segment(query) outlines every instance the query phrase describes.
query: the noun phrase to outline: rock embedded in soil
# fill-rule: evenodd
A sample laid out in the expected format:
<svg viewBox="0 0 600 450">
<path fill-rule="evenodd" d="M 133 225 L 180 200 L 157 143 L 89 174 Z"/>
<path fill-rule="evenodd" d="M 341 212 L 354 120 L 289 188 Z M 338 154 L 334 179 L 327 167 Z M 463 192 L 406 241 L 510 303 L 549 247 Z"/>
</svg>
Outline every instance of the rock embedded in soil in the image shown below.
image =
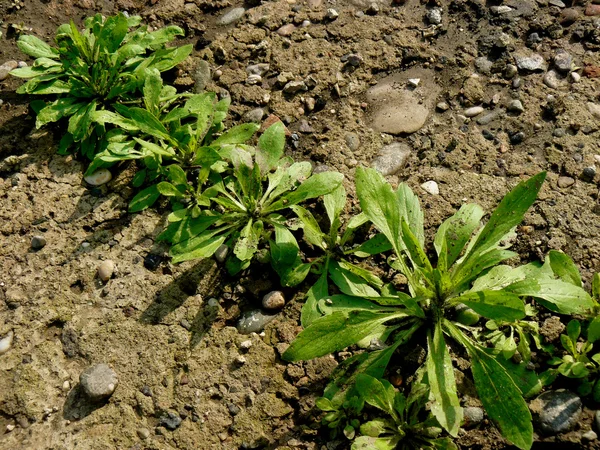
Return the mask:
<svg viewBox="0 0 600 450">
<path fill-rule="evenodd" d="M 556 89 L 560 87 L 561 81 L 559 74 L 554 70 L 549 70 L 544 76 L 543 81 L 545 85 L 553 89 Z"/>
<path fill-rule="evenodd" d="M 527 55 L 521 54 L 514 57 L 516 65 L 519 70 L 533 72 L 538 71 L 542 71 L 546 69 L 546 64 L 544 59 L 541 55 L 537 54 L 533 54 Z"/>
<path fill-rule="evenodd" d="M 194 75 L 194 82 L 195 80 L 194 89 L 194 93 L 200 93 L 204 91 L 207 85 L 211 79 L 211 73 L 210 66 L 208 62 L 204 60 L 200 60 L 195 70 Z"/>
<path fill-rule="evenodd" d="M 170 411 L 168 411 L 161 416 L 159 420 L 159 426 L 162 426 L 169 430 L 173 431 L 177 429 L 182 423 L 182 419 L 178 413 Z"/>
<path fill-rule="evenodd" d="M 395 142 L 386 146 L 385 146 L 380 150 L 379 154 L 371 163 L 371 167 L 373 168 L 385 176 L 391 175 L 395 174 L 404 168 L 411 154 L 411 150 L 409 146 L 402 142 Z"/>
<path fill-rule="evenodd" d="M 285 37 L 289 36 L 295 31 L 296 27 L 293 23 L 292 23 L 281 26 L 277 31 L 276 31 L 278 35 Z"/>
<path fill-rule="evenodd" d="M 46 246 L 46 240 L 43 236 L 37 235 L 32 238 L 31 243 L 31 248 L 34 250 L 39 250 Z"/>
<path fill-rule="evenodd" d="M 588 432 L 583 433 L 581 437 L 584 442 L 588 442 L 596 440 L 598 437 L 597 433 L 595 431 L 591 430 L 587 431 Z"/>
<path fill-rule="evenodd" d="M 285 305 L 285 298 L 283 292 L 279 291 L 271 291 L 264 296 L 262 300 L 262 304 L 265 309 L 273 310 L 277 310 L 282 309 Z"/>
<path fill-rule="evenodd" d="M 238 320 L 237 327 L 238 330 L 241 334 L 260 333 L 268 323 L 272 321 L 277 315 L 271 315 L 265 314 L 259 310 L 253 310 L 242 314 L 242 317 Z"/>
<path fill-rule="evenodd" d="M 582 411 L 582 401 L 577 395 L 565 389 L 546 391 L 530 403 L 530 408 L 534 414 L 534 422 L 543 433 L 550 435 L 561 433 L 568 431 L 577 423 Z"/>
<path fill-rule="evenodd" d="M 97 401 L 105 399 L 111 396 L 115 390 L 118 384 L 118 378 L 116 372 L 106 364 L 102 363 L 90 367 L 80 374 L 80 384 L 88 398 L 93 401 Z"/>
<path fill-rule="evenodd" d="M 476 116 L 480 114 L 484 111 L 484 108 L 480 106 L 477 106 L 466 109 L 463 114 L 467 117 L 472 117 Z"/>
<path fill-rule="evenodd" d="M 97 270 L 98 276 L 99 277 L 101 281 L 105 282 L 109 280 L 112 276 L 114 272 L 115 268 L 115 263 L 111 260 L 104 260 L 99 266 Z"/>
<path fill-rule="evenodd" d="M 243 120 L 246 122 L 260 123 L 264 117 L 265 113 L 263 108 L 255 108 L 243 114 Z"/>
<path fill-rule="evenodd" d="M 571 186 L 576 182 L 573 178 L 566 176 L 562 176 L 558 178 L 557 183 L 558 187 L 561 188 L 567 188 Z"/>
<path fill-rule="evenodd" d="M 0 65 L 0 81 L 1 81 L 5 80 L 8 76 L 10 71 L 15 70 L 18 66 L 18 62 L 13 60 L 10 60 Z"/>
<path fill-rule="evenodd" d="M 150 436 L 150 432 L 148 429 L 144 428 L 141 428 L 137 430 L 137 434 L 140 439 L 145 440 L 149 438 Z"/>
<path fill-rule="evenodd" d="M 438 182 L 433 181 L 432 179 L 421 184 L 421 187 L 427 192 L 432 195 L 439 195 L 439 187 L 437 183 Z"/>
<path fill-rule="evenodd" d="M 419 103 L 419 98 L 413 93 L 409 91 L 399 91 L 390 86 L 381 86 L 377 85 L 369 90 L 367 94 L 368 102 L 372 105 L 373 111 L 371 119 L 372 126 L 375 131 L 392 134 L 414 133 L 424 126 L 429 114 L 429 109 Z"/>
<path fill-rule="evenodd" d="M 573 59 L 571 55 L 563 49 L 559 49 L 554 57 L 554 64 L 557 69 L 561 72 L 565 73 L 570 71 L 573 63 Z"/>
<path fill-rule="evenodd" d="M 482 408 L 478 407 L 463 407 L 464 427 L 472 427 L 477 425 L 484 420 L 484 412 Z"/>
<path fill-rule="evenodd" d="M 429 23 L 433 25 L 438 25 L 442 23 L 442 9 L 438 7 L 435 7 L 428 10 L 426 16 Z"/>
<path fill-rule="evenodd" d="M 215 258 L 219 263 L 223 263 L 226 259 L 229 252 L 229 248 L 226 244 L 221 244 L 217 249 L 214 254 Z"/>
<path fill-rule="evenodd" d="M 149 252 L 144 259 L 143 263 L 145 268 L 151 271 L 153 271 L 157 269 L 160 265 L 163 259 L 161 255 L 159 255 L 150 253 Z"/>
<path fill-rule="evenodd" d="M 508 111 L 511 112 L 515 113 L 520 114 L 524 112 L 524 108 L 522 103 L 520 100 L 516 99 L 510 102 L 507 108 Z"/>
<path fill-rule="evenodd" d="M 595 118 L 600 119 L 600 105 L 596 104 L 597 103 L 588 102 L 587 105 L 586 104 L 588 110 Z"/>
<path fill-rule="evenodd" d="M 106 169 L 102 168 L 92 174 L 84 177 L 85 182 L 93 186 L 99 186 L 108 183 L 112 179 L 112 175 L 110 171 Z"/>
<path fill-rule="evenodd" d="M 589 183 L 593 182 L 596 174 L 596 171 L 594 167 L 587 167 L 585 168 L 584 168 L 580 176 L 581 180 Z"/>
<path fill-rule="evenodd" d="M 7 352 L 12 346 L 13 341 L 14 337 L 14 333 L 11 329 L 1 340 L 0 338 L 0 355 L 1 355 Z"/>
<path fill-rule="evenodd" d="M 236 7 L 238 8 L 234 8 L 223 15 L 217 22 L 220 25 L 226 26 L 234 23 L 241 19 L 245 13 L 245 9 L 241 7 Z"/>
</svg>

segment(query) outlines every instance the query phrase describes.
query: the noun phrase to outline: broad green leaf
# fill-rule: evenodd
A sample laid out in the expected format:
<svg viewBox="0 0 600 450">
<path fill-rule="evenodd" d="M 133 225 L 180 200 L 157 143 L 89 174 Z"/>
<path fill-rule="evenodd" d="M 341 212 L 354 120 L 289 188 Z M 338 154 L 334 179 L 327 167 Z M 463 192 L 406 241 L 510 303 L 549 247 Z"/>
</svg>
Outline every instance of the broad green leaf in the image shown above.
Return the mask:
<svg viewBox="0 0 600 450">
<path fill-rule="evenodd" d="M 432 269 L 433 269 L 429 260 L 423 249 L 422 245 L 409 227 L 409 226 L 404 217 L 401 217 L 402 236 L 401 234 L 403 243 L 412 263 L 423 271 L 426 275 L 431 274 Z"/>
<path fill-rule="evenodd" d="M 338 220 L 341 213 L 342 213 L 346 203 L 346 192 L 342 184 L 329 194 L 328 194 L 323 197 L 323 201 L 325 208 L 327 214 L 329 219 L 330 225 L 332 228 L 337 218 Z"/>
<path fill-rule="evenodd" d="M 305 304 L 303 306 L 301 312 L 301 324 L 303 328 L 306 328 L 322 315 L 318 308 L 318 301 L 327 296 L 328 296 L 327 272 L 323 272 L 319 277 L 315 284 L 311 287 L 307 293 Z"/>
<path fill-rule="evenodd" d="M 68 132 L 71 133 L 75 141 L 80 141 L 88 137 L 91 132 L 91 128 L 90 127 L 93 121 L 93 113 L 96 108 L 96 101 L 94 100 L 88 104 L 83 106 L 73 114 L 69 120 L 68 128 Z"/>
<path fill-rule="evenodd" d="M 527 405 L 523 399 L 519 388 L 507 372 L 495 358 L 473 343 L 459 330 L 448 321 L 444 319 L 444 328 L 449 332 L 451 336 L 465 347 L 471 359 L 471 370 L 478 395 L 488 415 L 498 427 L 505 438 L 521 449 L 526 450 L 531 448 L 533 440 L 533 430 L 531 414 Z"/>
<path fill-rule="evenodd" d="M 511 322 L 521 319 L 525 317 L 525 309 L 523 300 L 513 293 L 500 290 L 481 290 L 483 291 L 468 292 L 460 296 L 452 299 L 459 303 L 463 303 L 470 308 L 482 316 L 493 320 Z"/>
<path fill-rule="evenodd" d="M 183 197 L 184 195 L 177 187 L 170 183 L 166 182 L 162 181 L 164 182 L 161 182 L 156 185 L 157 189 L 160 193 L 162 195 L 169 197 Z"/>
<path fill-rule="evenodd" d="M 338 263 L 341 268 L 358 276 L 372 285 L 380 289 L 383 287 L 383 283 L 381 279 L 375 275 L 372 271 L 350 263 L 343 259 L 339 259 Z"/>
<path fill-rule="evenodd" d="M 396 308 L 392 308 L 380 305 L 369 300 L 359 297 L 350 295 L 338 294 L 330 296 L 327 295 L 319 301 L 319 310 L 326 314 L 331 314 L 335 312 L 343 311 L 347 312 L 363 310 L 366 311 L 381 312 L 400 311 Z"/>
<path fill-rule="evenodd" d="M 100 51 L 105 52 L 112 53 L 116 52 L 126 35 L 129 27 L 127 18 L 121 12 L 118 15 L 109 17 L 105 21 L 101 31 L 96 42 L 96 46 L 100 48 Z"/>
<path fill-rule="evenodd" d="M 507 259 L 517 256 L 517 253 L 507 250 L 495 248 L 480 255 L 476 258 L 471 258 L 467 261 L 455 266 L 451 274 L 452 284 L 457 287 L 467 289 L 471 281 L 475 280 L 483 271 L 494 266 Z"/>
<path fill-rule="evenodd" d="M 360 257 L 366 257 L 372 255 L 374 255 L 388 251 L 392 249 L 392 246 L 387 238 L 384 234 L 379 233 L 372 238 L 357 247 L 354 248 L 347 252 Z"/>
<path fill-rule="evenodd" d="M 382 324 L 397 317 L 397 314 L 383 314 L 366 311 L 357 311 L 348 313 L 338 312 L 314 320 L 309 327 L 301 332 L 282 356 L 283 360 L 290 361 L 308 360 L 341 350 L 355 343 L 368 336 Z"/>
<path fill-rule="evenodd" d="M 259 124 L 250 123 L 246 123 L 233 127 L 225 132 L 218 138 L 211 143 L 212 146 L 220 146 L 228 144 L 242 144 L 246 143 L 249 139 L 253 137 L 260 127 Z"/>
<path fill-rule="evenodd" d="M 389 184 L 385 182 L 380 173 L 373 169 L 359 167 L 356 171 L 356 191 L 363 212 L 368 218 L 387 238 L 399 256 L 401 248 L 400 243 L 401 238 L 400 233 L 401 228 L 400 217 L 400 212 L 396 195 Z"/>
<path fill-rule="evenodd" d="M 113 124 L 118 126 L 123 129 L 129 131 L 136 131 L 140 128 L 131 120 L 126 118 L 119 114 L 110 111 L 104 110 L 98 110 L 93 113 L 93 120 L 98 123 L 103 125 L 107 123 Z"/>
<path fill-rule="evenodd" d="M 155 115 L 158 115 L 159 111 L 159 104 L 162 87 L 162 79 L 157 69 L 146 71 L 143 90 L 144 98 L 144 102 L 146 109 Z"/>
<path fill-rule="evenodd" d="M 600 340 L 600 316 L 593 318 L 588 327 L 588 341 L 592 343 L 597 341 Z"/>
<path fill-rule="evenodd" d="M 195 95 L 188 99 L 185 105 L 185 109 L 197 116 L 196 133 L 198 143 L 201 143 L 212 122 L 215 111 L 216 97 L 214 93 L 204 93 Z"/>
<path fill-rule="evenodd" d="M 34 36 L 30 35 L 21 35 L 18 40 L 17 43 L 18 48 L 24 53 L 32 57 L 37 58 L 45 57 L 46 58 L 56 59 L 59 57 L 59 53 L 57 49 L 50 46 L 38 38 Z"/>
<path fill-rule="evenodd" d="M 437 322 L 432 333 L 428 333 L 428 351 L 426 364 L 431 396 L 433 400 L 431 407 L 431 411 L 443 428 L 451 435 L 456 437 L 463 418 L 463 412 L 458 399 L 456 383 L 451 358 L 444 339 L 441 323 Z"/>
<path fill-rule="evenodd" d="M 36 118 L 36 128 L 39 128 L 45 124 L 58 121 L 63 117 L 67 117 L 73 114 L 86 105 L 77 101 L 78 99 L 71 97 L 56 99 L 54 102 L 49 104 L 39 111 Z"/>
<path fill-rule="evenodd" d="M 394 401 L 396 394 L 394 387 L 388 382 L 385 380 L 379 380 L 365 373 L 357 375 L 356 380 L 356 388 L 365 402 L 393 416 L 397 416 L 394 407 Z"/>
<path fill-rule="evenodd" d="M 351 450 L 392 450 L 396 449 L 400 439 L 398 436 L 376 438 L 376 437 L 361 436 L 356 438 L 352 444 Z"/>
<path fill-rule="evenodd" d="M 291 208 L 301 221 L 303 225 L 304 239 L 311 245 L 324 249 L 324 242 L 325 236 L 311 212 L 298 205 L 293 205 Z"/>
<path fill-rule="evenodd" d="M 258 248 L 261 227 L 256 224 L 261 224 L 261 222 L 254 222 L 251 218 L 242 230 L 238 239 L 234 247 L 234 253 L 236 257 L 242 261 L 250 260 L 254 255 Z"/>
<path fill-rule="evenodd" d="M 377 437 L 384 433 L 388 429 L 394 426 L 389 420 L 379 419 L 375 419 L 361 425 L 360 430 L 361 434 L 366 436 L 373 437 Z"/>
<path fill-rule="evenodd" d="M 589 313 L 594 307 L 594 301 L 584 289 L 563 281 L 547 278 L 542 278 L 535 280 L 527 279 L 507 286 L 505 290 L 519 296 L 527 296 L 535 298 L 541 304 L 552 311 L 567 315 L 580 314 L 584 315 Z"/>
<path fill-rule="evenodd" d="M 462 206 L 455 214 L 442 223 L 436 233 L 434 244 L 438 257 L 443 258 L 442 251 L 441 252 L 444 240 L 446 244 L 446 252 L 445 261 L 448 268 L 456 261 L 473 233 L 479 225 L 484 213 L 483 209 L 479 205 L 473 204 L 467 204 Z"/>
<path fill-rule="evenodd" d="M 127 108 L 117 104 L 114 108 L 120 113 L 131 119 L 135 125 L 143 132 L 160 139 L 170 140 L 170 136 L 168 131 L 160 121 L 150 112 L 144 109 L 136 107 Z"/>
<path fill-rule="evenodd" d="M 470 259 L 477 258 L 483 253 L 495 247 L 505 236 L 508 233 L 522 221 L 526 212 L 534 202 L 546 176 L 546 172 L 540 172 L 540 173 L 520 183 L 504 197 L 477 238 L 473 246 L 467 255 L 463 264 L 467 263 Z"/>
<path fill-rule="evenodd" d="M 324 172 L 312 176 L 305 181 L 295 190 L 284 195 L 277 201 L 266 207 L 264 212 L 269 213 L 294 205 L 306 200 L 330 193 L 341 184 L 343 177 L 342 173 L 334 172 Z"/>
<path fill-rule="evenodd" d="M 141 211 L 147 208 L 156 202 L 156 200 L 160 197 L 160 193 L 157 188 L 157 185 L 153 185 L 139 192 L 132 200 L 129 205 L 129 209 L 128 209 L 130 213 L 137 212 Z"/>
<path fill-rule="evenodd" d="M 600 302 L 600 273 L 596 273 L 593 275 L 592 282 L 592 295 L 594 299 L 596 302 Z"/>
<path fill-rule="evenodd" d="M 265 132 L 259 137 L 258 146 L 256 150 L 256 161 L 260 168 L 262 175 L 267 173 L 276 167 L 277 163 L 284 154 L 285 140 L 285 127 L 281 121 L 278 121 L 265 130 Z"/>
<path fill-rule="evenodd" d="M 176 164 L 168 165 L 168 179 L 177 185 L 187 185 L 187 176 L 184 170 L 180 166 Z"/>
<path fill-rule="evenodd" d="M 582 283 L 581 277 L 578 269 L 569 256 L 561 252 L 550 250 L 548 257 L 551 268 L 555 275 L 565 282 L 573 284 L 574 286 L 581 287 Z"/>
<path fill-rule="evenodd" d="M 147 68 L 155 68 L 162 72 L 166 71 L 176 66 L 188 57 L 194 49 L 192 43 L 184 46 L 155 51 L 153 60 Z"/>
<path fill-rule="evenodd" d="M 329 264 L 329 274 L 331 279 L 344 294 L 362 297 L 375 297 L 379 296 L 379 293 L 367 283 L 364 279 L 340 266 L 336 261 L 331 261 Z"/>
<path fill-rule="evenodd" d="M 408 225 L 409 228 L 422 248 L 424 245 L 424 236 L 423 215 L 418 198 L 406 183 L 401 183 L 398 188 L 396 195 L 399 207 L 400 217 L 404 219 Z"/>
<path fill-rule="evenodd" d="M 178 254 L 174 255 L 171 253 L 173 263 L 177 263 L 200 258 L 206 258 L 212 256 L 216 251 L 224 242 L 227 237 L 227 234 L 219 236 L 217 235 L 206 239 L 201 242 L 197 242 L 193 249 L 185 253 Z"/>
<path fill-rule="evenodd" d="M 519 388 L 524 398 L 529 398 L 540 393 L 543 387 L 542 381 L 541 380 L 535 371 L 529 369 L 527 363 L 523 361 L 519 364 L 514 363 L 511 359 L 500 358 L 493 354 L 492 349 L 481 349 L 497 360 L 504 368 Z"/>
</svg>

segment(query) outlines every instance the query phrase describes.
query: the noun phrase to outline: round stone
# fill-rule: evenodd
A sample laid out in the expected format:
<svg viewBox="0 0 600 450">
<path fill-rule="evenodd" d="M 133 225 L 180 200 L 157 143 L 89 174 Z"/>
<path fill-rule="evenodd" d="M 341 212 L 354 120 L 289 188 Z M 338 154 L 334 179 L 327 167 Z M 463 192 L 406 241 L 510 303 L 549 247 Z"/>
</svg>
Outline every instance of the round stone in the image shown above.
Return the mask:
<svg viewBox="0 0 600 450">
<path fill-rule="evenodd" d="M 150 436 L 150 432 L 148 429 L 144 428 L 141 428 L 137 430 L 137 433 L 140 438 L 140 439 L 145 440 L 149 438 Z"/>
<path fill-rule="evenodd" d="M 80 374 L 80 383 L 86 395 L 93 401 L 105 399 L 111 396 L 115 390 L 118 383 L 117 373 L 106 364 L 101 363 L 90 367 Z"/>
<path fill-rule="evenodd" d="M 473 117 L 477 115 L 478 115 L 484 111 L 484 108 L 480 106 L 477 106 L 466 109 L 463 114 L 467 117 Z"/>
<path fill-rule="evenodd" d="M 385 176 L 392 175 L 396 173 L 404 168 L 411 154 L 411 149 L 406 143 L 400 142 L 395 142 L 386 146 L 385 146 L 380 150 L 379 154 L 371 163 L 371 167 L 373 168 Z"/>
<path fill-rule="evenodd" d="M 559 176 L 557 183 L 558 187 L 563 188 L 567 188 L 571 186 L 576 182 L 573 178 L 566 176 L 561 176 L 560 178 Z"/>
<path fill-rule="evenodd" d="M 218 24 L 224 26 L 232 24 L 236 22 L 243 17 L 245 13 L 245 9 L 241 7 L 238 7 L 231 10 L 226 13 L 218 20 Z"/>
<path fill-rule="evenodd" d="M 275 310 L 279 310 L 285 306 L 285 299 L 282 291 L 271 291 L 262 298 L 262 304 L 265 309 Z"/>
<path fill-rule="evenodd" d="M 98 267 L 98 277 L 104 282 L 108 281 L 112 276 L 114 272 L 115 268 L 115 263 L 111 260 L 104 260 Z"/>
<path fill-rule="evenodd" d="M 268 323 L 272 321 L 277 315 L 268 315 L 259 310 L 254 310 L 244 313 L 237 323 L 237 327 L 238 331 L 242 334 L 249 334 L 253 332 L 260 333 Z"/>
<path fill-rule="evenodd" d="M 37 235 L 32 238 L 31 243 L 31 248 L 35 250 L 39 250 L 43 248 L 46 244 L 46 239 L 42 236 Z"/>
<path fill-rule="evenodd" d="M 577 423 L 582 410 L 582 401 L 577 395 L 565 389 L 560 389 L 545 392 L 531 402 L 530 408 L 534 414 L 534 420 L 539 429 L 546 434 L 553 435 L 568 431 Z"/>
<path fill-rule="evenodd" d="M 439 187 L 436 181 L 431 180 L 426 182 L 422 184 L 421 183 L 421 187 L 427 192 L 432 195 L 439 195 Z"/>
<path fill-rule="evenodd" d="M 99 186 L 105 184 L 111 180 L 112 176 L 111 172 L 103 168 L 98 170 L 92 174 L 84 177 L 85 182 L 93 186 Z"/>
<path fill-rule="evenodd" d="M 463 409 L 464 425 L 467 427 L 471 427 L 476 425 L 480 423 L 484 420 L 484 412 L 482 408 L 478 407 L 465 407 Z"/>
</svg>

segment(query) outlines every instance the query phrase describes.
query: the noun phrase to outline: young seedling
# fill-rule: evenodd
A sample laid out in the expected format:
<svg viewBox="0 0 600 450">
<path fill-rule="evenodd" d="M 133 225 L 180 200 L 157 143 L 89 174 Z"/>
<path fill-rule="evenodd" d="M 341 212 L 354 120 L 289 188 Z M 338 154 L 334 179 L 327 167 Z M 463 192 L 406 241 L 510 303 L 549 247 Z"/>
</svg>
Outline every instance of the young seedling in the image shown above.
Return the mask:
<svg viewBox="0 0 600 450">
<path fill-rule="evenodd" d="M 141 18 L 137 16 L 128 17 L 122 13 L 106 18 L 99 14 L 85 20 L 82 33 L 73 22 L 62 25 L 57 30 L 55 39 L 57 47 L 50 46 L 33 35 L 22 35 L 16 43 L 24 53 L 36 59 L 31 66 L 15 69 L 10 73 L 14 76 L 30 80 L 17 89 L 17 93 L 49 96 L 55 99 L 47 103 L 41 99 L 30 104 L 37 114 L 36 127 L 68 118 L 68 129 L 61 141 L 58 151 L 64 153 L 74 142 L 85 157 L 92 159 L 105 135 L 105 128 L 94 120 L 95 111 L 107 110 L 112 111 L 117 103 L 139 101 L 139 92 L 143 85 L 147 71 L 163 72 L 172 68 L 185 59 L 192 51 L 191 45 L 175 48 L 166 48 L 165 44 L 173 40 L 176 36 L 185 34 L 181 28 L 172 25 L 149 33 L 146 26 L 140 26 Z"/>
<path fill-rule="evenodd" d="M 517 254 L 506 249 L 507 240 L 535 200 L 545 178 L 544 172 L 520 183 L 505 196 L 484 227 L 478 231 L 484 212 L 478 205 L 467 204 L 440 226 L 433 241 L 438 263 L 433 265 L 424 249 L 423 217 L 418 200 L 408 186 L 402 183 L 395 193 L 376 170 L 358 168 L 356 175 L 357 193 L 363 212 L 392 245 L 396 258 L 391 264 L 408 279 L 408 292 L 398 292 L 396 296 L 368 299 L 344 295 L 326 298 L 326 315 L 315 320 L 300 334 L 283 355 L 288 361 L 307 360 L 340 350 L 364 340 L 376 338 L 391 342 L 390 347 L 377 352 L 373 358 L 366 358 L 356 370 L 364 372 L 373 364 L 385 367 L 397 347 L 408 342 L 418 330 L 423 330 L 427 344 L 426 373 L 430 391 L 431 411 L 443 428 L 452 436 L 457 435 L 463 416 L 459 401 L 447 340 L 451 340 L 463 347 L 470 359 L 472 376 L 482 404 L 505 437 L 519 448 L 528 449 L 532 446 L 533 432 L 530 412 L 523 398 L 539 382 L 523 372 L 523 365 L 517 366 L 506 360 L 494 350 L 482 347 L 470 334 L 470 329 L 456 321 L 456 306 L 463 304 L 489 320 L 512 322 L 526 318 L 525 299 L 531 298 L 553 311 L 564 314 L 585 313 L 595 305 L 592 299 L 582 288 L 561 280 L 556 270 L 550 273 L 539 265 L 531 264 L 515 268 L 499 264 Z"/>
</svg>

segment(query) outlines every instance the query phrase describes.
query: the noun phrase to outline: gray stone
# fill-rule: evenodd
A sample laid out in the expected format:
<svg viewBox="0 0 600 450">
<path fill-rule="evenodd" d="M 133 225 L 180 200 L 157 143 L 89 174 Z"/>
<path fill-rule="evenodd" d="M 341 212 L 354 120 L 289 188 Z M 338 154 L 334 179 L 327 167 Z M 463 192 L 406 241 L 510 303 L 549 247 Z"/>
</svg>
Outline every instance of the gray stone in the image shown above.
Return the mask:
<svg viewBox="0 0 600 450">
<path fill-rule="evenodd" d="M 255 108 L 243 114 L 243 120 L 246 122 L 260 123 L 262 120 L 265 114 L 264 110 L 261 108 Z"/>
<path fill-rule="evenodd" d="M 562 49 L 559 49 L 554 57 L 554 66 L 561 72 L 566 73 L 570 71 L 572 67 L 573 62 L 573 58 L 569 53 Z"/>
<path fill-rule="evenodd" d="M 504 70 L 504 74 L 505 78 L 510 79 L 514 78 L 518 73 L 518 68 L 513 64 L 507 64 Z"/>
<path fill-rule="evenodd" d="M 559 7 L 560 8 L 565 8 L 566 6 L 566 4 L 560 0 L 548 0 L 548 4 Z"/>
<path fill-rule="evenodd" d="M 559 76 L 557 72 L 553 70 L 549 70 L 544 76 L 543 81 L 545 85 L 553 89 L 557 89 L 560 86 L 561 82 Z"/>
<path fill-rule="evenodd" d="M 31 248 L 35 250 L 39 250 L 43 248 L 46 244 L 46 240 L 43 236 L 35 235 L 31 240 Z"/>
<path fill-rule="evenodd" d="M 195 93 L 200 93 L 204 91 L 207 85 L 211 79 L 211 73 L 210 66 L 208 62 L 204 60 L 199 60 L 198 64 L 194 73 L 194 79 L 195 83 L 193 89 Z"/>
<path fill-rule="evenodd" d="M 484 108 L 480 106 L 477 106 L 466 109 L 463 114 L 467 117 L 472 117 L 476 116 L 480 114 L 484 111 Z"/>
<path fill-rule="evenodd" d="M 438 7 L 435 7 L 428 10 L 426 16 L 429 23 L 433 25 L 438 25 L 442 23 L 442 9 Z"/>
<path fill-rule="evenodd" d="M 80 384 L 88 398 L 93 401 L 105 399 L 111 396 L 115 390 L 118 383 L 117 375 L 114 370 L 110 368 L 107 364 L 101 363 L 90 367 L 81 373 L 80 378 Z"/>
<path fill-rule="evenodd" d="M 557 183 L 558 187 L 562 188 L 566 188 L 572 186 L 575 182 L 575 180 L 571 177 L 566 176 L 562 176 L 558 178 Z"/>
<path fill-rule="evenodd" d="M 463 407 L 464 427 L 472 427 L 480 423 L 484 420 L 484 412 L 482 408 L 478 407 Z"/>
<path fill-rule="evenodd" d="M 360 145 L 360 140 L 359 136 L 355 133 L 346 133 L 345 138 L 345 142 L 347 146 L 351 151 L 357 151 Z"/>
<path fill-rule="evenodd" d="M 439 187 L 437 183 L 438 182 L 433 181 L 432 179 L 421 184 L 421 187 L 427 192 L 432 195 L 439 195 Z"/>
<path fill-rule="evenodd" d="M 150 436 L 150 432 L 148 429 L 144 428 L 141 428 L 137 430 L 137 435 L 141 438 L 139 439 L 145 440 L 149 438 Z"/>
<path fill-rule="evenodd" d="M 304 81 L 289 81 L 283 88 L 283 92 L 287 94 L 294 94 L 300 91 L 306 91 L 307 87 Z"/>
<path fill-rule="evenodd" d="M 520 114 L 524 112 L 524 108 L 522 103 L 520 100 L 516 99 L 510 102 L 507 108 L 508 111 L 511 112 L 515 113 Z"/>
<path fill-rule="evenodd" d="M 582 410 L 582 403 L 580 398 L 575 394 L 565 389 L 546 391 L 530 403 L 530 408 L 534 414 L 534 422 L 542 432 L 549 435 L 553 435 L 568 431 L 577 423 Z"/>
<path fill-rule="evenodd" d="M 274 319 L 277 315 L 268 315 L 259 310 L 253 310 L 242 314 L 242 317 L 238 320 L 237 327 L 238 331 L 242 334 L 249 334 L 253 332 L 258 333 L 262 331 L 266 325 Z"/>
<path fill-rule="evenodd" d="M 172 431 L 177 429 L 181 424 L 182 420 L 178 413 L 170 411 L 168 411 L 161 416 L 159 420 L 159 426 L 162 426 Z"/>
<path fill-rule="evenodd" d="M 245 9 L 241 7 L 236 7 L 238 8 L 234 8 L 223 15 L 217 22 L 220 25 L 226 26 L 234 23 L 241 19 L 245 13 Z"/>
<path fill-rule="evenodd" d="M 586 431 L 588 432 L 583 433 L 581 437 L 583 441 L 593 441 L 597 439 L 598 437 L 597 433 L 592 430 Z"/>
<path fill-rule="evenodd" d="M 97 270 L 98 276 L 101 281 L 105 282 L 109 280 L 112 276 L 114 272 L 115 268 L 115 263 L 111 260 L 104 260 L 99 266 Z"/>
<path fill-rule="evenodd" d="M 215 252 L 214 255 L 217 262 L 222 263 L 225 261 L 229 252 L 229 248 L 226 244 L 221 244 Z"/>
<path fill-rule="evenodd" d="M 283 292 L 279 291 L 271 291 L 264 296 L 262 300 L 262 304 L 265 309 L 273 310 L 277 310 L 282 309 L 285 305 L 285 298 Z"/>
<path fill-rule="evenodd" d="M 491 61 L 486 57 L 479 57 L 475 59 L 475 67 L 479 73 L 483 74 L 484 75 L 489 75 L 491 74 L 491 70 L 493 66 L 493 62 Z"/>
<path fill-rule="evenodd" d="M 587 108 L 588 110 L 595 118 L 600 119 L 600 105 L 590 102 L 587 103 Z"/>
<path fill-rule="evenodd" d="M 363 61 L 363 57 L 359 54 L 355 53 L 357 54 L 352 54 L 348 55 L 347 59 L 347 63 L 352 66 L 354 67 L 358 67 Z"/>
<path fill-rule="evenodd" d="M 437 102 L 436 109 L 439 111 L 444 112 L 448 110 L 449 109 L 449 105 L 445 102 L 439 102 L 438 104 Z"/>
<path fill-rule="evenodd" d="M 277 30 L 277 34 L 278 34 L 285 37 L 289 36 L 293 33 L 296 28 L 296 26 L 292 23 L 284 25 Z"/>
<path fill-rule="evenodd" d="M 379 154 L 371 163 L 371 167 L 373 168 L 385 176 L 392 175 L 404 168 L 411 153 L 411 149 L 407 144 L 400 142 L 395 142 L 384 147 L 380 150 Z"/>
<path fill-rule="evenodd" d="M 89 184 L 93 186 L 99 186 L 107 183 L 113 178 L 111 173 L 108 169 L 102 168 L 96 171 L 92 174 L 84 177 L 84 181 Z"/>
<path fill-rule="evenodd" d="M 250 75 L 258 75 L 262 77 L 263 76 L 267 73 L 270 68 L 270 65 L 266 63 L 261 63 L 257 64 L 250 65 L 246 68 L 246 72 Z"/>
<path fill-rule="evenodd" d="M 329 20 L 334 20 L 338 18 L 339 16 L 339 14 L 335 9 L 331 8 L 329 9 L 327 9 L 326 13 L 325 18 Z"/>
<path fill-rule="evenodd" d="M 544 59 L 541 55 L 537 54 L 533 54 L 527 55 L 522 54 L 518 55 L 515 55 L 515 62 L 518 69 L 524 71 L 532 71 L 530 72 L 538 71 L 542 71 L 546 69 L 546 64 Z"/>
<path fill-rule="evenodd" d="M 13 60 L 10 60 L 0 65 L 0 81 L 2 81 L 7 78 L 10 72 L 18 67 L 18 62 Z"/>
</svg>

